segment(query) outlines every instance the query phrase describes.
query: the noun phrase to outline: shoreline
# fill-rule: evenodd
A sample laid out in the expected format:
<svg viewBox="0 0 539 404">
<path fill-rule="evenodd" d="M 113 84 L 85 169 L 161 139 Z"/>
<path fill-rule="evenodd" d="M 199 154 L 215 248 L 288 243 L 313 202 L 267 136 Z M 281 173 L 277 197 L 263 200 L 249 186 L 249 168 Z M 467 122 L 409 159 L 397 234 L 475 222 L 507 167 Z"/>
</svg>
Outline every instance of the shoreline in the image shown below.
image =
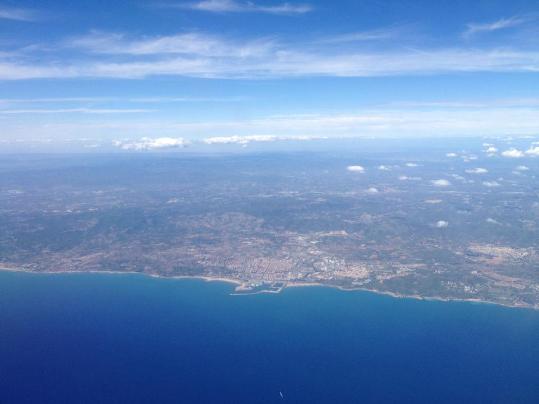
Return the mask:
<svg viewBox="0 0 539 404">
<path fill-rule="evenodd" d="M 283 282 L 285 285 L 278 290 L 261 290 L 252 292 L 236 293 L 246 283 L 233 279 L 220 277 L 200 276 L 166 276 L 148 273 L 132 271 L 127 271 L 123 272 L 107 270 L 108 271 L 34 271 L 25 269 L 0 267 L 0 271 L 7 272 L 14 272 L 41 275 L 86 274 L 125 275 L 137 275 L 146 276 L 157 279 L 184 280 L 200 280 L 206 282 L 220 282 L 235 285 L 234 291 L 229 294 L 232 296 L 250 296 L 260 294 L 279 294 L 288 288 L 313 287 L 320 287 L 336 289 L 345 292 L 367 292 L 399 299 L 409 299 L 422 301 L 445 302 L 460 302 L 492 305 L 515 309 L 527 309 L 536 311 L 539 310 L 539 306 L 523 305 L 513 305 L 471 298 L 467 299 L 461 298 L 447 298 L 432 296 L 409 295 L 388 291 L 382 291 L 358 287 L 354 288 L 348 288 L 335 285 L 312 282 Z"/>
</svg>

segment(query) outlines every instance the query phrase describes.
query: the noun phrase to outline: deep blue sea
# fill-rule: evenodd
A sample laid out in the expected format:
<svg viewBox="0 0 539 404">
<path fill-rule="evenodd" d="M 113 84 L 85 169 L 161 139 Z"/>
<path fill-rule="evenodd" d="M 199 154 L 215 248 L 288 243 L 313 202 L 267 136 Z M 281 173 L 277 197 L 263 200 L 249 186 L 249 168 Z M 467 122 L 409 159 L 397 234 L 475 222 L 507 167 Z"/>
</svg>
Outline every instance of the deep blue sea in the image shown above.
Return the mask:
<svg viewBox="0 0 539 404">
<path fill-rule="evenodd" d="M 321 287 L 289 289 L 278 295 L 231 296 L 232 285 L 191 280 L 167 280 L 135 275 L 79 274 L 46 275 L 0 272 L 0 403 L 282 403 L 539 403 L 539 312 L 480 304 L 433 302 L 399 299 L 363 292 L 347 292 Z"/>
</svg>

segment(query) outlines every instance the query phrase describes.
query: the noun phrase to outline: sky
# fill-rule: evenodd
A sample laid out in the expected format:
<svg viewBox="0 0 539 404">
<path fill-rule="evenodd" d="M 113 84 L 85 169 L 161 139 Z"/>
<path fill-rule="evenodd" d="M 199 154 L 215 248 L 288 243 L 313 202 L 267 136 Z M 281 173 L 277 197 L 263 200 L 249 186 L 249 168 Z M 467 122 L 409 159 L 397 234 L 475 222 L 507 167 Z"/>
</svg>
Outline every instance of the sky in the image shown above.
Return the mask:
<svg viewBox="0 0 539 404">
<path fill-rule="evenodd" d="M 232 144 L 244 147 L 256 142 L 295 141 L 352 138 L 419 138 L 523 136 L 539 136 L 539 2 L 528 0 L 427 1 L 419 0 L 346 0 L 332 1 L 228 0 L 0 1 L 0 151 L 55 149 L 121 150 L 128 151 L 179 149 L 196 144 L 213 145 Z"/>
</svg>

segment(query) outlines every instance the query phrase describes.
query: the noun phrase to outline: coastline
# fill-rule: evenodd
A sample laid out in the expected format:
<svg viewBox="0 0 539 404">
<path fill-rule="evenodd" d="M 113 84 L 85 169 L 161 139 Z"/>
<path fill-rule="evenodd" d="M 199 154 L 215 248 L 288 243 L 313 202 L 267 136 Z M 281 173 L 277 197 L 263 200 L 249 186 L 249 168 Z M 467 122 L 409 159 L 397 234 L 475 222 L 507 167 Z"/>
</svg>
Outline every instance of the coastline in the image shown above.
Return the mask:
<svg viewBox="0 0 539 404">
<path fill-rule="evenodd" d="M 261 290 L 250 292 L 241 292 L 245 286 L 245 282 L 234 279 L 220 277 L 200 276 L 166 276 L 148 273 L 132 271 L 113 271 L 109 270 L 105 271 L 34 271 L 25 269 L 0 267 L 0 271 L 7 272 L 14 272 L 32 274 L 54 275 L 75 274 L 97 274 L 120 275 L 140 275 L 158 279 L 181 280 L 201 280 L 205 282 L 220 282 L 235 285 L 234 291 L 229 294 L 233 296 L 245 296 L 261 294 L 279 294 L 288 288 L 313 287 L 320 287 L 336 289 L 345 292 L 368 292 L 383 296 L 388 296 L 392 298 L 439 302 L 459 302 L 494 305 L 509 308 L 539 310 L 539 306 L 523 305 L 511 305 L 502 303 L 471 298 L 467 299 L 461 298 L 448 298 L 433 296 L 409 295 L 388 291 L 383 291 L 358 287 L 350 288 L 335 285 L 312 282 L 284 282 L 284 286 L 276 290 Z"/>
<path fill-rule="evenodd" d="M 527 309 L 536 311 L 539 310 L 539 306 L 523 305 L 511 305 L 498 302 L 483 300 L 475 298 L 448 298 L 436 296 L 424 296 L 413 294 L 403 294 L 395 292 L 370 289 L 358 287 L 350 288 L 335 285 L 323 284 L 311 283 L 299 283 L 287 284 L 286 288 L 291 287 L 311 287 L 315 286 L 333 288 L 345 292 L 368 292 L 383 296 L 387 296 L 398 299 L 409 299 L 422 301 L 441 302 L 459 302 L 477 304 L 493 305 L 507 308 L 518 309 Z"/>
</svg>

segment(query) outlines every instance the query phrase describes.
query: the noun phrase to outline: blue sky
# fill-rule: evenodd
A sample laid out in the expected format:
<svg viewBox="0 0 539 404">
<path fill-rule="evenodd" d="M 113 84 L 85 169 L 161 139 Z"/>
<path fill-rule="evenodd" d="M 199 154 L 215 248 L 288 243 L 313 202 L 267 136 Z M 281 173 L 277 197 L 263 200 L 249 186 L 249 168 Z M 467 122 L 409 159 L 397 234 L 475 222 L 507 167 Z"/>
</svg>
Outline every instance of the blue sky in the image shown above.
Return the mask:
<svg viewBox="0 0 539 404">
<path fill-rule="evenodd" d="M 98 1 L 0 1 L 0 149 L 54 147 L 145 149 L 179 147 L 192 143 L 238 143 L 242 145 L 258 141 L 354 137 L 524 136 L 539 135 L 539 4 L 535 1 L 308 1 L 302 2 L 218 0 Z"/>
</svg>

